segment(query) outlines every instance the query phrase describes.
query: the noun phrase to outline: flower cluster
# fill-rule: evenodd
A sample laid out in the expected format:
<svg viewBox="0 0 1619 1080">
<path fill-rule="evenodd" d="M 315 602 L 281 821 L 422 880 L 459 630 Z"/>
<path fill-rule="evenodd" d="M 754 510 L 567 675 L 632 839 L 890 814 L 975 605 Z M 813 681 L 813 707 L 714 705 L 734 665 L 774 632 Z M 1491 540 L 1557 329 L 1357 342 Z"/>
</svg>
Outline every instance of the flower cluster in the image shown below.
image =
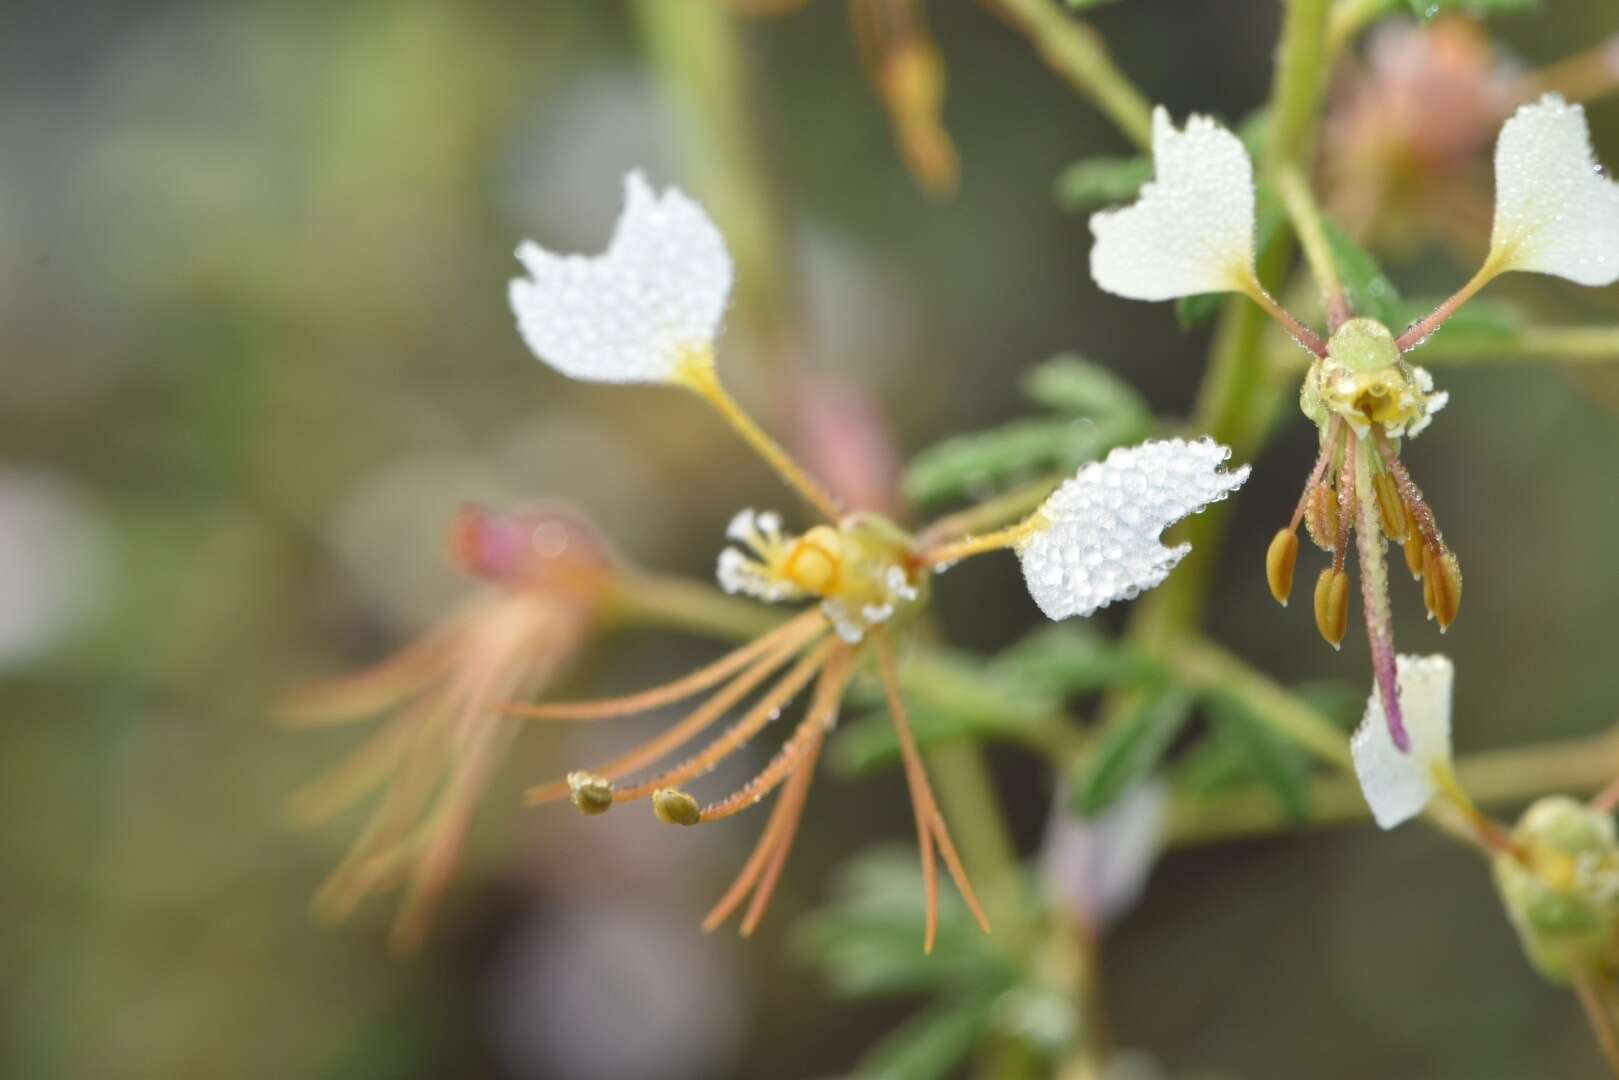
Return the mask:
<svg viewBox="0 0 1619 1080">
<path fill-rule="evenodd" d="M 758 924 L 790 850 L 819 754 L 837 720 L 844 691 L 864 666 L 874 665 L 898 737 L 915 816 L 927 894 L 926 945 L 931 948 L 936 926 L 936 859 L 943 862 L 983 927 L 988 928 L 933 795 L 900 695 L 896 641 L 927 602 L 931 577 L 964 558 L 1008 547 L 1018 553 L 1031 596 L 1052 619 L 1084 614 L 1157 585 L 1189 550 L 1160 543 L 1162 529 L 1240 487 L 1249 470 L 1224 471 L 1229 451 L 1208 441 L 1167 440 L 1114 451 L 1105 462 L 1089 464 L 1023 521 L 996 532 L 969 537 L 935 528 L 919 539 L 875 512 L 845 512 L 724 390 L 715 367 L 715 342 L 731 284 L 731 263 L 717 229 L 697 205 L 673 188 L 658 195 L 636 172 L 627 177 L 625 209 L 605 254 L 592 258 L 555 255 L 527 242 L 517 252 L 529 275 L 512 283 L 510 293 L 520 330 L 537 356 L 564 374 L 589 381 L 663 383 L 685 387 L 707 401 L 824 520 L 796 534 L 774 513 L 739 512 L 717 566 L 721 587 L 768 602 L 813 601 L 815 605 L 703 669 L 659 687 L 608 701 L 515 706 L 508 712 L 548 721 L 588 721 L 635 714 L 703 695 L 706 699 L 672 727 L 609 761 L 533 789 L 531 802 L 570 799 L 582 812 L 599 813 L 619 804 L 647 798 L 661 821 L 689 826 L 732 816 L 782 789 L 752 857 L 706 921 L 715 927 L 752 895 L 742 932 Z M 809 698 L 803 717 L 765 768 L 732 793 L 704 805 L 684 789 L 758 735 L 806 690 Z M 740 705 L 742 717 L 696 752 L 688 748 Z M 681 752 L 678 762 L 636 782 L 630 778 Z"/>
</svg>

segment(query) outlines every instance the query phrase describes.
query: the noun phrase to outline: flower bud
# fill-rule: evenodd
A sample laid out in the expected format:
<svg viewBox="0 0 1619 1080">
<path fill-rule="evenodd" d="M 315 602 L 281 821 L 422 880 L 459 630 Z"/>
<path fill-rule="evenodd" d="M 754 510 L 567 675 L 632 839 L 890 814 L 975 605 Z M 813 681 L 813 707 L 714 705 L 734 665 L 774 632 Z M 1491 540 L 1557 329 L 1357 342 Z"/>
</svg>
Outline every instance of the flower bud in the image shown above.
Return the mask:
<svg viewBox="0 0 1619 1080">
<path fill-rule="evenodd" d="M 1604 962 L 1611 953 L 1619 923 L 1619 842 L 1612 817 L 1567 796 L 1547 796 L 1531 806 L 1514 830 L 1512 849 L 1495 857 L 1494 876 L 1500 896 L 1531 963 L 1548 979 L 1566 985 L 1575 967 Z"/>
<path fill-rule="evenodd" d="M 570 791 L 571 802 L 582 812 L 588 815 L 595 815 L 603 813 L 612 807 L 614 799 L 612 784 L 602 776 L 582 771 L 575 771 L 567 774 L 566 780 Z"/>
<path fill-rule="evenodd" d="M 1349 594 L 1347 573 L 1328 568 L 1323 570 L 1317 580 L 1314 596 L 1314 606 L 1317 628 L 1323 638 L 1336 649 L 1340 647 L 1347 629 Z"/>
<path fill-rule="evenodd" d="M 1282 529 L 1277 532 L 1269 546 L 1266 557 L 1266 572 L 1268 585 L 1273 596 L 1281 605 L 1286 606 L 1292 590 L 1294 574 L 1299 548 L 1298 536 L 1293 529 Z"/>
<path fill-rule="evenodd" d="M 690 826 L 698 824 L 700 817 L 700 809 L 695 799 L 690 795 L 677 789 L 665 788 L 655 791 L 652 798 L 654 811 L 659 820 L 667 824 Z"/>
</svg>

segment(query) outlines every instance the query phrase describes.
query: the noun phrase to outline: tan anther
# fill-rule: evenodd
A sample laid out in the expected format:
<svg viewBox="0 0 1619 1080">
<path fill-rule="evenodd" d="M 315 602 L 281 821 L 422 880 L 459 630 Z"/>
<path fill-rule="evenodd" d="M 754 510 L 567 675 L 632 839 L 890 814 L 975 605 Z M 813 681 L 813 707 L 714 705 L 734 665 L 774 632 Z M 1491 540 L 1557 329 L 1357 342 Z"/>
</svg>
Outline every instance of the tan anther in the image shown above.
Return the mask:
<svg viewBox="0 0 1619 1080">
<path fill-rule="evenodd" d="M 1446 630 L 1454 621 L 1458 612 L 1462 587 L 1462 576 L 1457 559 L 1451 551 L 1423 548 L 1424 601 L 1430 616 L 1437 621 L 1442 631 Z"/>
<path fill-rule="evenodd" d="M 1311 490 L 1307 499 L 1304 520 L 1311 539 L 1321 550 L 1331 553 L 1336 550 L 1338 519 L 1337 493 L 1331 484 L 1320 483 Z"/>
<path fill-rule="evenodd" d="M 841 568 L 839 534 L 829 526 L 821 525 L 811 529 L 798 540 L 782 566 L 782 574 L 800 589 L 813 595 L 826 596 L 837 588 Z"/>
<path fill-rule="evenodd" d="M 667 824 L 690 826 L 698 824 L 700 817 L 700 809 L 695 799 L 690 795 L 677 789 L 663 788 L 655 791 L 652 796 L 653 808 L 657 818 Z"/>
<path fill-rule="evenodd" d="M 1414 579 L 1421 579 L 1423 571 L 1423 553 L 1425 549 L 1423 538 L 1415 518 L 1407 507 L 1406 514 L 1406 536 L 1404 542 L 1404 556 L 1407 567 Z"/>
<path fill-rule="evenodd" d="M 1294 574 L 1299 548 L 1299 540 L 1295 530 L 1285 528 L 1278 531 L 1269 545 L 1266 557 L 1266 572 L 1268 585 L 1273 596 L 1281 605 L 1286 606 L 1292 590 Z"/>
<path fill-rule="evenodd" d="M 603 813 L 612 807 L 614 800 L 612 783 L 599 775 L 583 771 L 575 771 L 567 774 L 566 781 L 569 787 L 571 800 L 580 811 L 588 815 L 595 815 Z"/>
<path fill-rule="evenodd" d="M 1387 473 L 1378 473 L 1374 478 L 1373 484 L 1377 500 L 1384 532 L 1391 541 L 1403 544 L 1409 534 L 1407 513 L 1393 478 Z"/>
<path fill-rule="evenodd" d="M 1336 649 L 1340 647 L 1347 629 L 1349 600 L 1348 577 L 1346 573 L 1328 568 L 1322 571 L 1317 581 L 1314 594 L 1314 608 L 1317 627 L 1322 637 Z"/>
</svg>

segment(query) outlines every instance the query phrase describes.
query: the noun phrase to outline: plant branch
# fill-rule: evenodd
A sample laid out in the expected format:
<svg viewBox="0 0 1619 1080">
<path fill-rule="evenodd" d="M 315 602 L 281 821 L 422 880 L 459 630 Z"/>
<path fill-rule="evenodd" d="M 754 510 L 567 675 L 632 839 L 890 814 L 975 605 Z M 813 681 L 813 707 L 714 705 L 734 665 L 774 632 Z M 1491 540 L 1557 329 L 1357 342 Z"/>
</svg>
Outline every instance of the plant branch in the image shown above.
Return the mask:
<svg viewBox="0 0 1619 1080">
<path fill-rule="evenodd" d="M 985 0 L 986 5 L 1030 38 L 1045 62 L 1084 96 L 1134 144 L 1146 152 L 1151 150 L 1152 110 L 1149 101 L 1115 65 L 1098 33 L 1061 9 L 1054 0 Z"/>
<path fill-rule="evenodd" d="M 1576 364 L 1599 364 L 1619 362 L 1619 326 L 1599 325 L 1595 326 L 1526 326 L 1510 336 L 1494 337 L 1436 334 L 1426 343 L 1412 353 L 1412 359 L 1423 364 L 1434 363 L 1451 364 L 1528 362 Z"/>
</svg>

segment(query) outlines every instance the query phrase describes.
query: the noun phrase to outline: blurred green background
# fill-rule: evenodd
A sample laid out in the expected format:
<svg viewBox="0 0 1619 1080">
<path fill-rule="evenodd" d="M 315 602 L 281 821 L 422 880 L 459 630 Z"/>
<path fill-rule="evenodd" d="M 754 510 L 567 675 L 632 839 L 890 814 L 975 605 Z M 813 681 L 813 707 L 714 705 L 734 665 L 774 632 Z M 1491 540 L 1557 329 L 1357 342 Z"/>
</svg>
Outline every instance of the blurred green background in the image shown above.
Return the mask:
<svg viewBox="0 0 1619 1080">
<path fill-rule="evenodd" d="M 358 816 L 305 836 L 281 824 L 285 796 L 341 758 L 356 736 L 280 732 L 268 716 L 286 686 L 371 662 L 420 629 L 464 588 L 443 557 L 445 524 L 463 500 L 576 500 L 641 565 L 707 576 L 731 510 L 789 499 L 699 404 L 671 392 L 572 385 L 534 361 L 516 336 L 503 294 L 519 238 L 587 252 L 604 244 L 629 166 L 684 183 L 690 150 L 641 48 L 634 11 L 618 2 L 72 3 L 0 8 L 0 1074 L 21 1077 L 823 1076 L 844 1070 L 910 1006 L 835 1002 L 783 939 L 848 854 L 911 833 L 901 777 L 820 780 L 813 814 L 764 930 L 747 944 L 695 925 L 752 843 L 759 817 L 672 837 L 640 814 L 595 821 L 518 805 L 522 786 L 560 771 L 556 741 L 523 739 L 483 803 L 468 855 L 425 952 L 401 961 L 386 951 L 387 899 L 335 930 L 311 922 L 307 899 L 353 838 Z M 786 266 L 807 369 L 845 375 L 868 393 L 905 451 L 1021 414 L 1019 371 L 1070 348 L 1126 376 L 1166 415 L 1184 411 L 1199 379 L 1207 329 L 1182 334 L 1167 308 L 1103 297 L 1088 280 L 1086 224 L 1055 206 L 1052 178 L 1078 157 L 1130 151 L 998 18 L 965 1 L 929 9 L 950 76 L 946 119 L 964 163 L 957 197 L 930 201 L 909 180 L 854 51 L 843 4 L 820 0 L 787 17 L 743 22 L 749 100 L 787 228 Z M 1362 826 L 1169 855 L 1105 948 L 1106 984 L 1122 1044 L 1147 1049 L 1171 1071 L 1243 1078 L 1596 1076 L 1597 1060 L 1572 999 L 1532 975 L 1475 858 L 1417 827 L 1384 836 Z M 1453 404 L 1408 455 L 1469 575 L 1466 612 L 1442 644 L 1410 589 L 1395 589 L 1401 646 L 1455 657 L 1460 752 L 1598 732 L 1617 720 L 1619 380 L 1537 366 L 1441 370 Z M 1156 101 L 1239 119 L 1266 95 L 1278 4 L 1128 0 L 1093 13 L 1125 71 Z M 1364 642 L 1330 653 L 1301 612 L 1276 610 L 1262 583 L 1262 545 L 1288 512 L 1312 456 L 1313 431 L 1293 414 L 1238 501 L 1211 616 L 1214 636 L 1280 679 L 1365 678 Z M 994 650 L 1037 623 L 1010 558 L 953 573 L 938 589 L 942 625 L 953 645 Z M 1503 49 L 1530 65 L 1567 55 L 1619 30 L 1613 0 L 1546 0 L 1543 13 L 1491 23 Z M 597 695 L 676 674 L 712 647 L 648 633 L 598 646 L 569 690 Z M 996 750 L 995 774 L 1024 851 L 1037 846 L 1052 779 L 1035 760 Z M 1551 317 L 1614 320 L 1619 296 L 1528 280 L 1498 290 Z M 720 363 L 774 424 L 787 422 L 747 328 L 729 337 Z M 1428 245 L 1391 266 L 1416 293 L 1441 293 L 1472 269 Z M 1590 109 L 1599 155 L 1619 163 L 1619 103 Z M 628 736 L 597 731 L 568 752 L 597 754 Z"/>
</svg>

